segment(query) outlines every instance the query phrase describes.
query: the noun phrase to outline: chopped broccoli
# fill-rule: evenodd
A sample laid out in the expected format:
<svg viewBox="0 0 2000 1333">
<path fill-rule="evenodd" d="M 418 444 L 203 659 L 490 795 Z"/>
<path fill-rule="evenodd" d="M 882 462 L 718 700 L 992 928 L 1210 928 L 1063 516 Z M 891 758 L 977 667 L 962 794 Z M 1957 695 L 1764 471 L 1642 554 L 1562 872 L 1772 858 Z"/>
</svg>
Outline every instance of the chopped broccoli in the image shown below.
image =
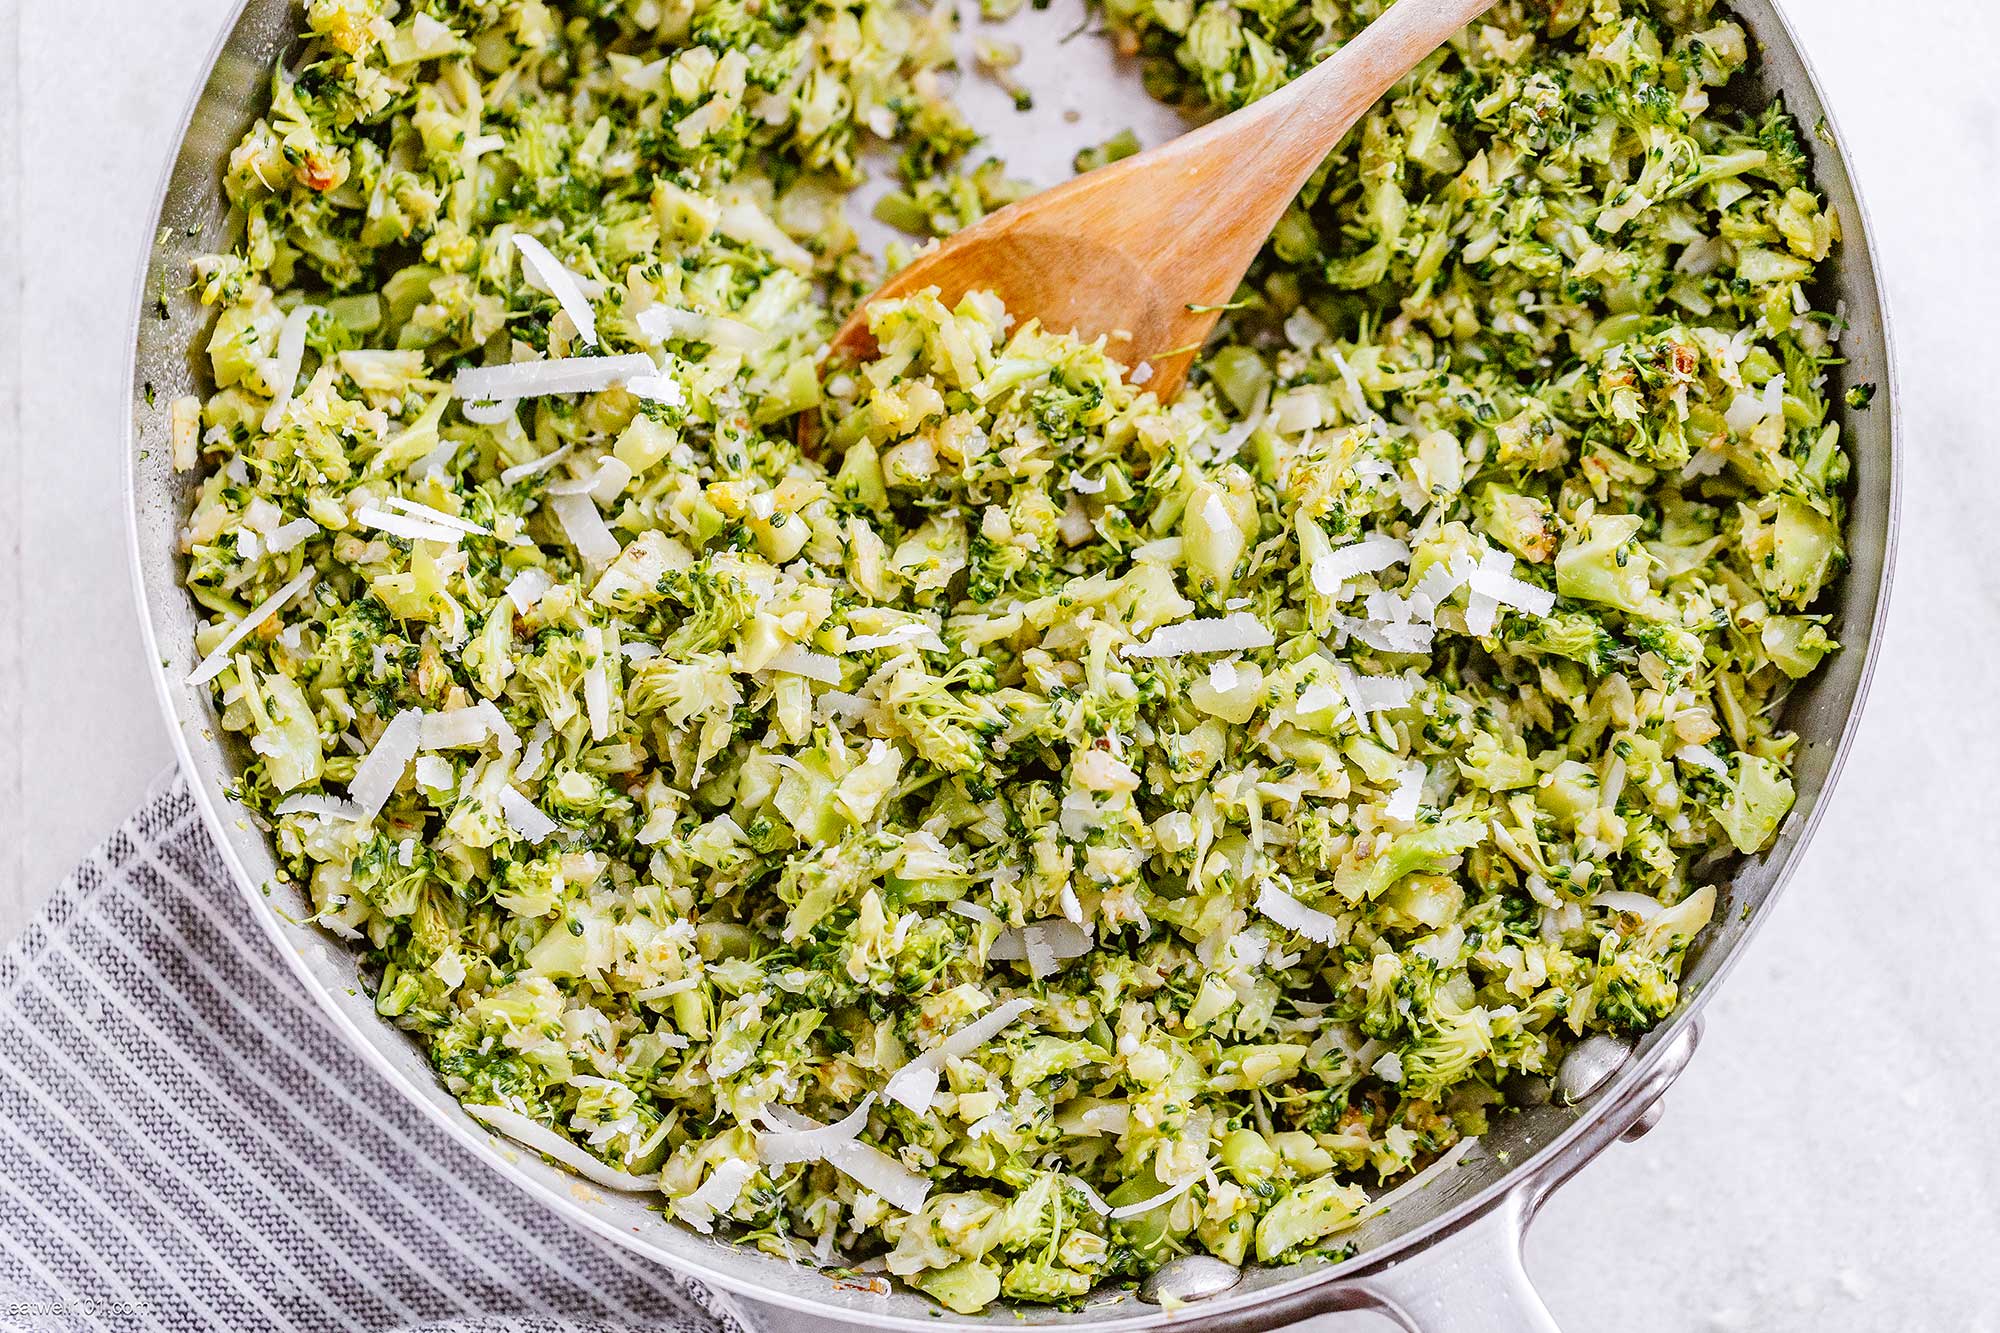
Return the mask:
<svg viewBox="0 0 2000 1333">
<path fill-rule="evenodd" d="M 1073 1308 L 1186 1252 L 1267 1264 L 1341 1252 L 1367 1193 L 1483 1127 L 1588 1031 L 1639 1032 L 1669 1017 L 1717 893 L 1693 882 L 1720 853 L 1770 847 L 1795 795 L 1781 704 L 1837 647 L 1816 604 L 1844 567 L 1846 426 L 1874 386 L 1829 387 L 1837 315 L 1813 309 L 1814 277 L 1841 237 L 1782 106 L 1739 108 L 1750 37 L 1711 0 L 1503 6 L 1399 82 L 1289 205 L 1178 395 L 1164 403 L 1124 364 L 1125 342 L 1087 344 L 981 292 L 871 302 L 872 354 L 827 363 L 822 350 L 881 272 L 852 215 L 870 154 L 896 161 L 874 215 L 917 238 L 953 234 L 1027 194 L 949 96 L 962 40 L 953 8 L 874 0 L 786 4 L 311 0 L 309 31 L 219 173 L 236 212 L 230 245 L 186 278 L 215 316 L 196 348 L 214 391 L 168 403 L 176 464 L 190 473 L 186 574 L 221 730 L 242 746 L 238 788 L 325 926 L 358 944 L 377 1014 L 412 1033 L 453 1095 L 660 1196 L 676 1220 L 796 1259 L 829 1245 L 968 1316 L 1002 1301 Z M 1385 7 L 1381 0 L 1108 0 L 1096 16 L 1152 92 L 1204 115 L 1244 105 L 1301 74 Z M 992 29 L 971 38 L 976 68 L 1024 106 L 1036 72 Z M 1082 173 L 1138 152 L 1132 131 L 1068 151 Z M 490 404 L 457 391 L 471 373 L 526 393 Z M 547 374 L 593 388 L 528 393 Z"/>
</svg>

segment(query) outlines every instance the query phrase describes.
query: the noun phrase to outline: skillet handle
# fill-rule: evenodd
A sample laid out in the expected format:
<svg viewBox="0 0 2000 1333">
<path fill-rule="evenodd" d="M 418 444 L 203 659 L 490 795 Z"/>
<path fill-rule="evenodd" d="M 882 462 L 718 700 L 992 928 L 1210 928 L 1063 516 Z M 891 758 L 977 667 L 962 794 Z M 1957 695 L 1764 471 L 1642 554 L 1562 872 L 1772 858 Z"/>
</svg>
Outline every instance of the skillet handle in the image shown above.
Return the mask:
<svg viewBox="0 0 2000 1333">
<path fill-rule="evenodd" d="M 1611 1142 L 1644 1134 L 1657 1119 L 1660 1097 L 1691 1059 L 1701 1032 L 1699 1021 L 1690 1021 L 1642 1079 L 1623 1090 L 1614 1103 L 1601 1108 L 1589 1130 L 1540 1172 L 1521 1181 L 1497 1205 L 1404 1259 L 1356 1276 L 1351 1285 L 1359 1302 L 1394 1318 L 1412 1333 L 1561 1333 L 1525 1270 L 1522 1251 L 1527 1229 L 1541 1200 Z"/>
<path fill-rule="evenodd" d="M 1533 1209 L 1523 1190 L 1505 1202 L 1419 1253 L 1358 1282 L 1363 1299 L 1413 1333 L 1561 1333 L 1558 1326 L 1530 1280 L 1523 1263 L 1522 1246 Z"/>
</svg>

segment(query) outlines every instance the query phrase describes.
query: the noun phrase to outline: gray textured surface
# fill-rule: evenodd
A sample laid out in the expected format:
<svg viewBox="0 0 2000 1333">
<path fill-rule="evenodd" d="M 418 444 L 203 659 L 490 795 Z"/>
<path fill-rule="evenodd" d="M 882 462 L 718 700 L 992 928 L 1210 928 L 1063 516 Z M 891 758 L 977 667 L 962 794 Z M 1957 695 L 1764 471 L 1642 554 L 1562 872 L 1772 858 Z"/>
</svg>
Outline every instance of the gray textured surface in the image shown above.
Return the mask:
<svg viewBox="0 0 2000 1333">
<path fill-rule="evenodd" d="M 2000 1232 L 2000 1142 L 1986 1109 L 2000 1085 L 1983 1047 L 2000 1009 L 1986 976 L 2000 935 L 2000 900 L 1990 892 L 2000 705 L 1990 686 L 2000 635 L 2000 583 L 1979 547 L 2000 466 L 1991 438 L 1985 325 L 2000 293 L 2000 106 L 1989 77 L 2000 50 L 2000 13 L 1947 0 L 1911 0 L 1890 25 L 1864 0 L 1809 0 L 1790 7 L 1840 117 L 1870 201 L 1901 333 L 1909 453 L 1901 582 L 1873 707 L 1829 823 L 1773 922 L 1710 1014 L 1709 1036 L 1659 1129 L 1640 1144 L 1615 1150 L 1557 1197 L 1532 1239 L 1529 1258 L 1557 1313 L 1575 1330 L 1972 1330 L 2000 1328 L 1984 1274 Z M 116 488 L 127 282 L 147 224 L 141 219 L 178 110 L 228 0 L 119 0 L 19 6 L 0 3 L 0 294 L 21 277 L 21 301 L 0 299 L 0 367 L 21 369 L 21 427 L 0 459 L 0 503 L 8 557 L 0 592 L 0 932 L 10 933 L 62 870 L 128 811 L 167 754 L 130 616 Z M 7 165 L 15 100 L 21 105 L 18 170 Z M 1358 1333 L 1386 1325 L 1357 1316 L 1334 1325 Z M 20 226 L 5 226 L 10 189 L 18 190 Z M 15 357 L 7 327 L 14 311 L 24 332 Z M 1043 94 L 1055 112 L 1080 89 Z M 0 433 L 10 422 L 0 368 Z"/>
<path fill-rule="evenodd" d="M 13 627 L 19 624 L 22 552 L 16 520 L 20 512 L 21 328 L 13 313 L 20 309 L 23 289 L 20 214 L 21 172 L 18 80 L 10 76 L 19 65 L 18 38 L 19 17 L 15 0 L 0 0 L 0 68 L 9 75 L 0 81 L 0 522 L 0 558 L 5 560 L 0 572 L 0 737 L 19 734 L 20 682 L 20 640 Z M 22 750 L 10 744 L 0 748 L 0 938 L 5 938 L 27 909 L 28 896 L 21 892 L 24 864 L 18 825 L 21 802 Z"/>
<path fill-rule="evenodd" d="M 0 599 L 0 663 L 17 660 L 0 717 L 6 744 L 0 780 L 0 926 L 9 936 L 76 860 L 127 814 L 171 756 L 145 670 L 128 581 L 120 499 L 126 342 L 131 290 L 149 224 L 145 215 L 182 106 L 226 6 L 214 0 L 19 0 L 19 49 L 0 73 L 0 102 L 19 104 L 18 227 L 0 228 L 0 247 L 21 256 L 20 296 L 0 317 L 18 313 L 21 406 L 18 431 L 4 450 L 0 486 L 9 556 Z"/>
</svg>

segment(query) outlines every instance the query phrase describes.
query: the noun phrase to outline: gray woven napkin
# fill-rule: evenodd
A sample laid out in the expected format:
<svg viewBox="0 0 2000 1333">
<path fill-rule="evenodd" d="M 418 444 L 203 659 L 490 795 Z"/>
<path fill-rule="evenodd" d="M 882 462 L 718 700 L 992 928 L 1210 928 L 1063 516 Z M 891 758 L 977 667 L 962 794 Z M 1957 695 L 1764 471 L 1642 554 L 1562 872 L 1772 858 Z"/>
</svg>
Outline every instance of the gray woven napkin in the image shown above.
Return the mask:
<svg viewBox="0 0 2000 1333">
<path fill-rule="evenodd" d="M 663 1333 L 747 1333 L 738 1304 L 564 1222 L 452 1142 L 343 1045 L 269 945 L 211 843 L 182 781 L 161 782 L 140 811 L 79 867 L 0 961 L 0 1329 L 349 1330 L 431 1329 L 467 1333 L 561 1333 L 642 1328 Z"/>
</svg>

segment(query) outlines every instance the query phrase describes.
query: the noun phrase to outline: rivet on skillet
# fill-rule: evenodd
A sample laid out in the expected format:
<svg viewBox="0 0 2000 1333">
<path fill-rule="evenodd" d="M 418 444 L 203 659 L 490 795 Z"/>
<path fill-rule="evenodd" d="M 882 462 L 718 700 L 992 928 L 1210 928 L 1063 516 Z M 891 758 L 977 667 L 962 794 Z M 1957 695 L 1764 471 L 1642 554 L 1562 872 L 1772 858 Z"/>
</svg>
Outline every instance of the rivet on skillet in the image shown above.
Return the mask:
<svg viewBox="0 0 2000 1333">
<path fill-rule="evenodd" d="M 1241 1271 L 1229 1263 L 1208 1255 L 1187 1255 L 1168 1262 L 1144 1280 L 1138 1294 L 1141 1300 L 1151 1304 L 1190 1303 L 1213 1297 L 1234 1287 L 1241 1279 Z"/>
<path fill-rule="evenodd" d="M 1665 1108 L 1664 1097 L 1654 1099 L 1620 1135 L 1621 1141 L 1634 1142 L 1648 1134 L 1661 1120 Z"/>
<path fill-rule="evenodd" d="M 1626 1041 L 1604 1034 L 1594 1034 L 1578 1042 L 1565 1056 L 1557 1072 L 1556 1086 L 1562 1101 L 1572 1105 L 1578 1103 L 1611 1079 L 1630 1057 L 1631 1047 Z"/>
</svg>

